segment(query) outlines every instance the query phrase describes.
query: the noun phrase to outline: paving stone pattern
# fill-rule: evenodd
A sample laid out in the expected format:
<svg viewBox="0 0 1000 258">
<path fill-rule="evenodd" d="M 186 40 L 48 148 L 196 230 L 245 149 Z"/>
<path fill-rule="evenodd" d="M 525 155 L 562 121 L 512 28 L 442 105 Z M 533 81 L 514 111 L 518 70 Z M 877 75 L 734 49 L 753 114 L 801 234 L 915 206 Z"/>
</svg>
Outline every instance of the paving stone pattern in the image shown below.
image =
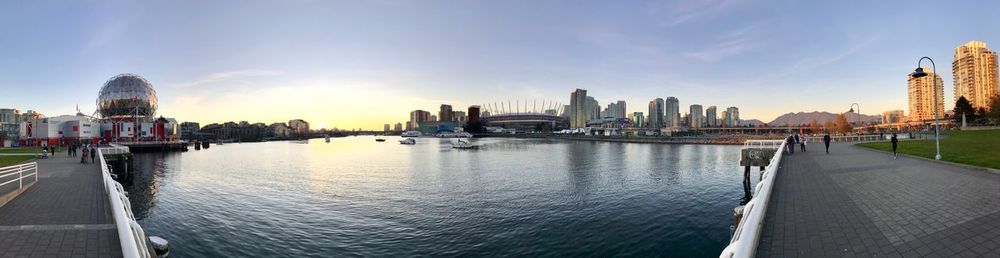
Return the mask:
<svg viewBox="0 0 1000 258">
<path fill-rule="evenodd" d="M 1000 174 L 949 165 L 915 158 L 901 157 L 894 159 L 891 155 L 845 144 L 833 144 L 829 156 L 817 148 L 810 152 L 797 152 L 783 160 L 776 179 L 776 186 L 770 201 L 757 253 L 758 257 L 818 257 L 822 256 L 885 257 L 1000 257 Z"/>
<path fill-rule="evenodd" d="M 110 213 L 109 202 L 102 189 L 100 168 L 95 163 L 80 164 L 78 159 L 57 155 L 51 158 L 38 161 L 39 178 L 36 184 L 10 202 L 0 208 L 0 257 L 122 257 L 116 229 Z"/>
</svg>

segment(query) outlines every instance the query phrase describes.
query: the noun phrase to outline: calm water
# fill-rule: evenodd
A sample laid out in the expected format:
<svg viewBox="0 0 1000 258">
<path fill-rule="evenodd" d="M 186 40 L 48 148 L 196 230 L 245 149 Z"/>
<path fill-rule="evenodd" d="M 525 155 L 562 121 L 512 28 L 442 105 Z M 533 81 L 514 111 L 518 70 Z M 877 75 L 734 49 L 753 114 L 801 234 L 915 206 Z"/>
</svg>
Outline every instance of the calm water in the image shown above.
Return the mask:
<svg viewBox="0 0 1000 258">
<path fill-rule="evenodd" d="M 451 150 L 448 139 L 420 138 L 415 146 L 399 145 L 395 136 L 377 144 L 372 137 L 333 138 L 331 144 L 319 139 L 309 143 L 279 142 L 214 145 L 209 149 L 182 153 L 136 155 L 137 174 L 128 188 L 136 216 L 148 234 L 168 238 L 175 257 L 318 256 L 601 256 L 624 255 L 651 256 L 716 256 L 728 241 L 731 212 L 742 196 L 738 146 L 633 144 L 524 139 L 473 139 L 482 150 Z"/>
</svg>

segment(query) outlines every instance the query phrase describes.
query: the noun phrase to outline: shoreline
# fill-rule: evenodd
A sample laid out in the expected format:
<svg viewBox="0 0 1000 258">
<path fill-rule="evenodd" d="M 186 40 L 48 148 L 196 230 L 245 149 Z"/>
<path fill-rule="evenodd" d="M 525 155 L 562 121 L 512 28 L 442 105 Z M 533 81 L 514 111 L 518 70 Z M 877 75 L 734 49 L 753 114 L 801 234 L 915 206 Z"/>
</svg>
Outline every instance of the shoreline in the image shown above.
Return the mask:
<svg viewBox="0 0 1000 258">
<path fill-rule="evenodd" d="M 540 137 L 524 137 L 527 138 L 542 138 L 563 140 L 584 141 L 606 142 L 629 143 L 660 144 L 687 144 L 710 145 L 741 145 L 748 140 L 759 139 L 769 139 L 766 137 L 751 137 L 747 136 L 739 137 L 620 137 L 590 136 L 560 136 L 551 135 Z"/>
</svg>

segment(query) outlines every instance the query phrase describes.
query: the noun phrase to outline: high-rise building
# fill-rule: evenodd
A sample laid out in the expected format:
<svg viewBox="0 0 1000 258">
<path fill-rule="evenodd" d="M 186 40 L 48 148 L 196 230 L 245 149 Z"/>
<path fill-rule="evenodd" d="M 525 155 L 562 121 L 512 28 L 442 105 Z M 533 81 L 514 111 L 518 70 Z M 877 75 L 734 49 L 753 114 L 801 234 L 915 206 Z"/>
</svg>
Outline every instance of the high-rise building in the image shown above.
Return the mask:
<svg viewBox="0 0 1000 258">
<path fill-rule="evenodd" d="M 384 123 L 384 128 L 383 132 L 389 132 L 391 128 L 391 125 L 387 123 L 385 125 Z"/>
<path fill-rule="evenodd" d="M 661 98 L 657 98 L 649 102 L 648 110 L 649 114 L 649 118 L 647 123 L 649 128 L 662 128 L 665 126 L 664 117 L 664 100 Z"/>
<path fill-rule="evenodd" d="M 725 112 L 723 117 L 724 121 L 724 125 L 728 127 L 736 127 L 740 126 L 740 124 L 739 111 L 737 107 L 728 107 Z"/>
<path fill-rule="evenodd" d="M 309 123 L 304 120 L 300 119 L 293 119 L 288 122 L 288 124 L 293 134 L 298 135 L 296 136 L 306 135 L 310 133 Z"/>
<path fill-rule="evenodd" d="M 587 97 L 588 119 L 586 120 L 598 119 L 602 118 L 601 117 L 601 107 L 599 103 L 595 98 L 589 96 Z"/>
<path fill-rule="evenodd" d="M 718 127 L 717 107 L 715 106 L 709 106 L 705 111 L 706 126 L 709 127 Z"/>
<path fill-rule="evenodd" d="M 882 124 L 886 124 L 899 123 L 903 121 L 904 111 L 902 110 L 889 110 L 891 111 L 886 111 L 882 113 Z"/>
<path fill-rule="evenodd" d="M 466 113 L 463 111 L 453 111 L 452 114 L 453 121 L 460 125 L 465 124 L 467 121 Z"/>
<path fill-rule="evenodd" d="M 400 122 L 398 122 L 394 124 L 394 126 L 393 131 L 398 132 L 402 131 L 403 127 L 402 123 Z"/>
<path fill-rule="evenodd" d="M 415 110 L 410 112 L 410 119 L 406 124 L 407 130 L 414 130 L 418 128 L 420 122 L 432 121 L 432 115 L 427 111 L 419 110 Z"/>
<path fill-rule="evenodd" d="M 704 115 L 703 106 L 698 104 L 694 104 L 690 106 L 689 120 L 689 124 L 691 128 L 701 128 L 705 122 Z"/>
<path fill-rule="evenodd" d="M 633 126 L 637 128 L 641 128 L 646 126 L 643 112 L 634 112 L 632 116 Z"/>
<path fill-rule="evenodd" d="M 997 52 L 989 50 L 985 42 L 977 41 L 973 40 L 956 48 L 955 51 L 953 65 L 953 78 L 955 94 L 955 101 L 964 96 L 971 103 L 972 107 L 978 110 L 980 108 L 989 109 L 989 102 L 992 96 L 1000 92 L 1000 81 L 998 81 L 998 67 Z M 931 71 L 925 68 L 924 71 Z"/>
<path fill-rule="evenodd" d="M 680 126 L 680 119 L 679 100 L 674 97 L 667 97 L 665 103 L 665 115 L 664 113 L 665 119 L 665 126 L 670 127 L 676 127 Z"/>
<path fill-rule="evenodd" d="M 192 140 L 195 138 L 195 134 L 200 130 L 200 124 L 196 122 L 184 122 L 180 124 L 179 132 L 180 131 L 179 135 L 180 139 L 185 140 Z"/>
<path fill-rule="evenodd" d="M 943 81 L 939 75 L 930 71 L 932 70 L 927 67 L 923 67 L 924 71 L 928 73 L 928 76 L 918 78 L 914 78 L 911 73 L 908 77 L 909 121 L 920 121 L 933 120 L 935 116 L 935 108 L 939 117 L 943 117 L 944 113 Z M 935 93 L 937 105 L 935 106 Z"/>
<path fill-rule="evenodd" d="M 726 110 L 722 110 L 720 113 L 719 123 L 719 127 L 727 127 L 729 126 L 726 118 L 728 117 L 728 111 Z"/>
<path fill-rule="evenodd" d="M 439 113 L 437 117 L 439 121 L 446 122 L 448 122 L 455 121 L 453 116 L 452 105 L 442 104 L 440 107 Z"/>
<path fill-rule="evenodd" d="M 573 128 L 581 128 L 586 127 L 586 123 L 588 118 L 588 114 L 589 112 L 587 108 L 588 99 L 587 95 L 587 91 L 583 89 L 577 89 L 571 93 L 571 98 L 569 108 L 570 126 Z"/>
<path fill-rule="evenodd" d="M 616 112 L 614 116 L 616 118 L 622 119 L 627 118 L 626 102 L 623 100 L 618 100 L 615 106 L 616 106 Z"/>
</svg>

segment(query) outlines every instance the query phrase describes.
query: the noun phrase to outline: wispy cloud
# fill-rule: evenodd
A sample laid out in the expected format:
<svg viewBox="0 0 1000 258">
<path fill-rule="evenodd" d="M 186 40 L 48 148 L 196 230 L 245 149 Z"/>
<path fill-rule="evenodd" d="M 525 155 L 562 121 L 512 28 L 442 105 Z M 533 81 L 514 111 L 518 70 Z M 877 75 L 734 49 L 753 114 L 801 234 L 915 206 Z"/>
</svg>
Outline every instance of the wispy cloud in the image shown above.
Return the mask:
<svg viewBox="0 0 1000 258">
<path fill-rule="evenodd" d="M 802 59 L 795 63 L 783 69 L 780 69 L 775 72 L 766 74 L 752 81 L 751 84 L 759 84 L 789 76 L 817 68 L 832 64 L 846 58 L 850 57 L 859 51 L 868 47 L 885 37 L 885 33 L 881 33 L 869 37 L 856 43 L 852 44 L 833 55 L 818 57 L 810 57 Z"/>
<path fill-rule="evenodd" d="M 649 4 L 649 14 L 658 17 L 663 17 L 660 22 L 660 25 L 666 27 L 673 27 L 695 20 L 705 17 L 715 16 L 733 8 L 744 0 L 683 0 L 669 3 L 663 3 L 657 2 Z"/>
<path fill-rule="evenodd" d="M 175 87 L 180 88 L 185 88 L 216 83 L 225 81 L 229 81 L 255 77 L 274 76 L 282 74 L 281 72 L 269 70 L 255 69 L 249 69 L 247 70 L 242 70 L 214 73 L 202 76 L 197 79 L 192 81 L 175 84 Z"/>
<path fill-rule="evenodd" d="M 761 29 L 765 27 L 766 21 L 759 21 L 727 32 L 716 37 L 720 42 L 711 45 L 706 49 L 698 51 L 684 52 L 684 56 L 696 59 L 705 62 L 712 62 L 716 61 L 740 54 L 753 48 L 758 45 L 757 41 L 762 35 Z"/>
</svg>

